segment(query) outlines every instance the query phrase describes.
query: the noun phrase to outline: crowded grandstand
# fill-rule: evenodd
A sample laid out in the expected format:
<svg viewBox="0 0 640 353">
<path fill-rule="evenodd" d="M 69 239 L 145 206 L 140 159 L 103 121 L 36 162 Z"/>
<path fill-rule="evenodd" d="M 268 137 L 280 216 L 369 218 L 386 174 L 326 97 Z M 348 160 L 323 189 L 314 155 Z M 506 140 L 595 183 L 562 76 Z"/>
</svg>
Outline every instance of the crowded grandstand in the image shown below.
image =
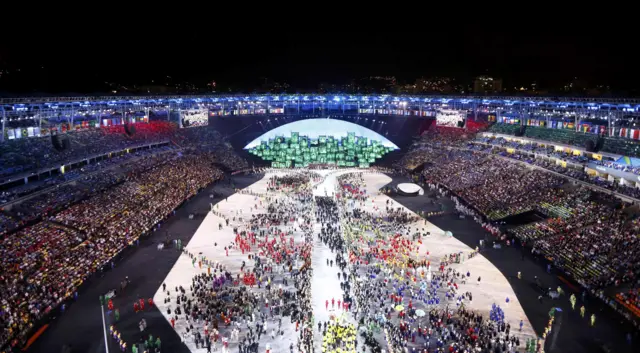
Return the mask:
<svg viewBox="0 0 640 353">
<path fill-rule="evenodd" d="M 219 259 L 207 259 L 197 253 L 188 253 L 188 266 L 214 268 L 213 284 L 204 276 L 186 284 L 201 299 L 212 294 L 197 291 L 200 285 L 212 286 L 246 306 L 225 311 L 215 334 L 224 336 L 222 327 L 227 317 L 280 300 L 273 291 L 261 296 L 259 306 L 244 290 L 271 283 L 272 271 L 281 275 L 280 253 L 301 252 L 288 266 L 292 277 L 278 277 L 286 287 L 286 278 L 296 282 L 299 297 L 303 297 L 310 265 L 310 239 L 294 244 L 294 232 L 285 227 L 288 221 L 315 214 L 321 224 L 320 240 L 341 255 L 334 261 L 344 279 L 341 289 L 351 294 L 348 284 L 356 276 L 381 276 L 379 269 L 347 271 L 353 263 L 373 261 L 382 252 L 410 246 L 391 237 L 383 247 L 382 240 L 366 236 L 367 228 L 384 226 L 371 210 L 356 206 L 371 201 L 366 195 L 368 172 L 402 175 L 455 201 L 458 213 L 475 220 L 500 244 L 518 243 L 560 271 L 583 292 L 612 308 L 637 327 L 640 317 L 640 242 L 638 238 L 640 189 L 640 129 L 634 129 L 640 106 L 631 104 L 604 102 L 608 108 L 599 110 L 599 103 L 578 101 L 487 99 L 337 96 L 288 96 L 165 98 L 146 102 L 139 98 L 103 101 L 98 97 L 84 100 L 4 102 L 0 151 L 0 233 L 1 273 L 0 352 L 28 348 L 36 331 L 63 313 L 85 285 L 113 268 L 119 255 L 156 231 L 178 209 L 209 186 L 240 174 L 272 173 L 265 191 L 240 191 L 253 198 L 225 218 L 227 227 L 249 219 L 250 225 L 228 243 L 216 242 L 217 247 L 244 252 L 264 236 L 282 242 L 281 248 L 266 241 L 259 256 L 269 257 L 263 277 L 233 277 L 223 266 L 217 275 L 231 277 L 229 290 L 214 280 Z M 322 158 L 294 169 L 282 159 L 262 158 L 293 143 L 292 139 L 262 144 L 258 152 L 241 149 L 248 141 L 289 122 L 313 118 L 344 120 L 367 128 L 399 145 L 400 152 L 362 154 L 351 141 L 349 149 L 358 163 L 338 164 L 335 158 Z M 403 299 L 403 280 L 393 285 L 393 310 L 368 323 L 335 320 L 327 327 L 302 314 L 312 306 L 311 301 L 291 310 L 295 331 L 282 330 L 285 335 L 300 336 L 298 351 L 311 352 L 315 323 L 322 334 L 321 352 L 354 352 L 356 345 L 372 351 L 409 349 L 411 340 L 428 334 L 406 328 L 424 315 L 398 307 L 418 305 Z M 475 346 L 493 347 L 491 332 L 503 332 L 502 343 L 512 351 L 525 351 L 525 337 L 509 333 L 500 322 L 490 326 L 474 325 L 480 314 L 460 308 L 455 320 L 430 304 L 426 321 L 439 329 L 438 348 L 459 351 Z M 365 311 L 364 299 L 379 290 L 354 280 L 353 294 L 344 296 L 345 314 L 352 303 Z M 311 190 L 329 178 L 308 170 L 322 168 L 335 172 L 339 166 L 355 169 L 333 177 L 338 189 L 333 202 L 333 190 L 324 186 L 324 195 L 314 195 Z M 424 218 L 388 210 L 384 217 L 395 231 Z M 340 223 L 351 242 L 361 241 L 373 253 L 358 252 L 336 236 Z M 526 341 L 526 351 L 543 351 L 545 331 Z M 247 333 L 232 331 L 219 341 L 223 350 Z M 194 338 L 189 349 L 211 348 L 210 339 Z M 539 215 L 537 221 L 517 224 L 510 220 L 528 213 Z M 439 315 L 457 328 L 442 333 Z M 268 215 L 251 218 L 250 211 L 264 206 Z M 285 194 L 286 206 L 274 203 L 278 192 Z M 263 325 L 256 335 L 277 335 Z M 371 329 L 356 338 L 355 329 L 363 325 Z M 443 282 L 452 281 L 442 264 Z M 182 288 L 176 287 L 177 299 L 179 308 Z M 405 324 L 404 311 L 415 319 Z M 281 157 L 295 161 L 295 153 Z M 308 219 L 298 227 L 304 228 L 313 221 Z M 211 214 L 222 213 L 211 204 Z M 391 312 L 399 318 L 392 326 Z M 503 309 L 494 309 L 487 316 L 495 315 Z M 328 297 L 325 308 L 335 305 Z M 274 233 L 270 227 L 285 225 Z M 336 138 L 334 149 L 343 148 Z M 348 223 L 341 214 L 350 212 Z M 252 330 L 248 342 L 256 341 Z M 417 294 L 407 297 L 419 302 Z"/>
</svg>

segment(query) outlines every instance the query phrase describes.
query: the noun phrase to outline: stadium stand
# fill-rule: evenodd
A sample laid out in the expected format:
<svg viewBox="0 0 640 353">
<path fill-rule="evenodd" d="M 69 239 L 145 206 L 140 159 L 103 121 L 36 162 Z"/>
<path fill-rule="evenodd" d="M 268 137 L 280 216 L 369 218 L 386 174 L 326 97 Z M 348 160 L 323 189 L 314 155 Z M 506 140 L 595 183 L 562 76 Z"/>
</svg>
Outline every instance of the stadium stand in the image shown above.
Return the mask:
<svg viewBox="0 0 640 353">
<path fill-rule="evenodd" d="M 636 316 L 640 317 L 640 288 L 634 288 L 624 292 L 616 294 L 616 299 L 628 309 L 633 312 Z"/>
<path fill-rule="evenodd" d="M 575 146 L 584 147 L 587 141 L 591 141 L 596 142 L 598 135 L 582 133 L 566 129 L 556 129 L 540 127 L 528 126 L 527 125 L 524 136 L 535 139 L 547 141 L 551 141 Z"/>
<path fill-rule="evenodd" d="M 491 125 L 487 130 L 487 132 L 502 134 L 515 135 L 518 130 L 519 132 L 520 126 L 521 125 L 509 124 L 498 123 Z"/>
<path fill-rule="evenodd" d="M 63 135 L 69 138 L 70 144 L 69 148 L 61 151 L 55 149 L 50 137 L 44 137 L 9 140 L 0 145 L 0 178 L 44 168 L 55 167 L 74 160 L 79 160 L 101 154 L 119 151 L 136 146 L 157 142 L 169 141 L 176 128 L 175 124 L 162 121 L 141 124 L 137 124 L 136 134 L 132 136 L 126 134 L 122 125 L 81 131 L 70 132 Z"/>
<path fill-rule="evenodd" d="M 530 138 L 580 147 L 584 147 L 587 141 L 597 142 L 598 136 L 593 134 L 589 134 L 567 129 L 557 129 L 531 126 L 527 126 L 525 130 L 524 136 Z M 640 142 L 632 139 L 617 137 L 605 137 L 601 151 L 624 156 L 635 157 L 640 156 Z M 510 135 L 515 135 L 519 129 L 520 125 L 497 123 L 490 126 L 487 132 Z"/>
<path fill-rule="evenodd" d="M 636 174 L 640 172 L 640 169 L 627 166 L 612 162 L 593 161 L 583 156 L 579 156 L 561 151 L 556 151 L 552 148 L 543 146 L 539 146 L 535 143 L 527 144 L 523 145 L 515 141 L 508 141 L 501 137 L 482 137 L 470 142 L 467 146 L 469 149 L 486 152 L 521 161 L 582 181 L 628 196 L 635 198 L 640 198 L 640 189 L 633 186 L 625 185 L 607 180 L 597 176 L 590 175 L 582 169 L 573 167 L 567 167 L 551 161 L 532 157 L 521 152 L 522 151 L 528 151 L 543 155 L 564 161 L 571 162 L 577 165 L 582 165 L 591 161 L 612 168 Z M 516 149 L 516 151 L 511 153 L 498 149 L 494 149 L 489 145 Z"/>
<path fill-rule="evenodd" d="M 582 285 L 595 293 L 609 287 L 635 283 L 640 277 L 640 241 L 636 235 L 639 225 L 637 213 L 626 211 L 630 208 L 610 194 L 596 191 L 584 186 L 576 185 L 564 178 L 541 170 L 531 170 L 518 163 L 507 163 L 503 157 L 516 159 L 558 172 L 562 172 L 556 165 L 550 166 L 539 161 L 492 153 L 491 146 L 472 144 L 460 149 L 460 144 L 443 145 L 444 139 L 431 145 L 423 144 L 404 156 L 402 163 L 408 168 L 424 161 L 430 161 L 421 174 L 422 180 L 429 185 L 444 186 L 456 196 L 478 211 L 487 226 L 493 228 L 496 220 L 534 210 L 546 215 L 547 219 L 512 228 L 495 231 L 504 236 L 518 238 L 534 248 L 534 252 L 542 253 Z M 579 171 L 568 171 L 564 167 L 566 176 L 583 180 L 585 176 Z M 630 195 L 638 196 L 637 189 L 628 187 Z M 620 193 L 626 190 L 610 187 Z M 628 295 L 630 303 L 635 297 Z M 496 141 L 497 145 L 507 141 Z"/>
<path fill-rule="evenodd" d="M 34 138 L 0 144 L 2 151 L 13 151 L 8 158 L 3 152 L 2 162 L 10 161 L 11 167 L 2 169 L 4 173 L 23 171 L 36 165 L 47 165 L 97 153 L 101 153 L 147 143 L 168 140 L 172 142 L 160 148 L 140 150 L 134 153 L 124 153 L 63 175 L 2 191 L 4 205 L 0 212 L 0 255 L 4 260 L 1 265 L 0 291 L 4 306 L 0 314 L 0 345 L 23 343 L 36 322 L 44 318 L 78 290 L 79 286 L 109 263 L 113 257 L 144 235 L 182 203 L 207 185 L 223 177 L 223 172 L 215 165 L 220 165 L 232 170 L 247 167 L 247 163 L 235 154 L 231 148 L 224 144 L 220 134 L 206 127 L 184 129 L 178 133 L 171 123 L 137 124 L 135 136 L 126 135 L 122 126 L 99 130 L 71 133 L 72 152 L 59 153 L 51 148 L 51 140 Z M 25 159 L 14 158 L 16 149 L 32 149 Z M 16 168 L 23 162 L 28 168 Z"/>
<path fill-rule="evenodd" d="M 604 139 L 602 151 L 631 157 L 640 157 L 640 142 L 635 140 L 617 137 L 608 137 Z"/>
</svg>

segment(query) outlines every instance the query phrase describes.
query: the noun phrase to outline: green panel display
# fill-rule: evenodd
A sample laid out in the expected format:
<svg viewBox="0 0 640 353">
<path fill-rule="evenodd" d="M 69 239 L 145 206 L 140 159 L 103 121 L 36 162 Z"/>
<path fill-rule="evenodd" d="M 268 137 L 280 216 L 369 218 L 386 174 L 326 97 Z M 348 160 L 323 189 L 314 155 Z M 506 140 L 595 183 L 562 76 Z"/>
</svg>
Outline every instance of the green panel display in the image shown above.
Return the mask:
<svg viewBox="0 0 640 353">
<path fill-rule="evenodd" d="M 249 149 L 249 152 L 267 161 L 271 161 L 272 167 L 277 168 L 306 167 L 312 164 L 329 164 L 344 167 L 359 167 L 366 168 L 387 153 L 393 150 L 393 148 L 383 146 L 379 141 L 369 140 L 364 137 L 359 137 L 350 131 L 346 137 L 338 138 L 331 136 L 321 136 L 317 138 L 310 138 L 306 136 L 301 136 L 296 132 L 292 132 L 290 137 L 279 136 L 274 139 L 263 141 L 256 147 Z"/>
</svg>

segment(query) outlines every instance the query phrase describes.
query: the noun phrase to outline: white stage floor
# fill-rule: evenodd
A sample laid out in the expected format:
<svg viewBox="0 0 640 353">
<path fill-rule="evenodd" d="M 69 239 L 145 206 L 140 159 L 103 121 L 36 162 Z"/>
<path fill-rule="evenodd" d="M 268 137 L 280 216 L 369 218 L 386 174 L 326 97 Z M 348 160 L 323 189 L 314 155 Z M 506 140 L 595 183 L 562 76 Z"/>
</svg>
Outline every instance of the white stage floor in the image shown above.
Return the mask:
<svg viewBox="0 0 640 353">
<path fill-rule="evenodd" d="M 193 253 L 224 264 L 234 277 L 239 272 L 243 259 L 249 266 L 248 254 L 234 249 L 226 256 L 224 248 L 234 242 L 233 226 L 243 227 L 238 217 L 248 219 L 251 212 L 264 213 L 267 205 L 264 200 L 261 206 L 259 197 L 236 193 L 215 206 L 215 210 L 230 219 L 230 225 L 218 230 L 219 224 L 224 224 L 224 219 L 210 212 L 185 248 L 188 252 Z M 521 336 L 521 348 L 527 339 L 535 336 L 528 319 L 507 280 L 492 264 L 481 255 L 477 255 L 473 258 L 450 266 L 465 273 L 469 271 L 472 279 L 465 285 L 460 285 L 460 293 L 470 291 L 473 295 L 473 301 L 466 307 L 487 314 L 494 302 L 504 309 L 506 319 L 511 325 L 513 333 Z M 326 264 L 326 258 L 336 258 L 327 247 L 315 239 L 312 256 L 313 276 L 311 285 L 312 293 L 312 304 L 315 322 L 328 320 L 332 311 L 325 309 L 325 301 L 341 298 L 342 293 L 336 267 L 331 267 Z M 160 287 L 154 297 L 154 301 L 167 320 L 171 321 L 166 309 L 175 307 L 175 296 L 172 290 L 179 285 L 189 289 L 193 275 L 208 272 L 206 267 L 199 268 L 198 263 L 194 266 L 189 256 L 182 254 L 164 281 L 172 293 L 171 303 L 165 304 L 166 293 Z M 467 253 L 473 250 L 453 237 L 444 236 L 444 231 L 427 222 L 420 221 L 414 224 L 431 232 L 431 237 L 423 238 L 419 253 L 436 265 L 444 255 L 462 251 Z M 277 328 L 277 322 L 268 322 L 267 333 L 262 336 L 259 351 L 264 352 L 266 343 L 271 344 L 271 352 L 275 353 L 288 352 L 291 342 L 295 347 L 298 335 L 295 331 L 295 325 L 290 322 L 289 318 L 284 318 L 282 328 L 285 333 L 274 340 L 271 337 L 272 328 Z M 372 197 L 362 208 L 375 213 L 374 205 L 379 205 L 383 210 L 388 197 L 378 193 L 378 189 L 390 182 L 391 178 L 385 175 L 376 173 L 364 173 L 367 193 Z M 326 176 L 325 180 L 315 187 L 314 195 L 325 196 L 325 188 L 327 196 L 333 196 L 336 183 L 336 177 L 349 171 L 314 171 Z M 246 189 L 256 193 L 266 194 L 267 180 L 275 173 L 268 173 L 264 178 Z M 205 348 L 197 348 L 190 337 L 184 341 L 192 352 L 205 353 Z M 182 338 L 187 324 L 182 319 L 176 322 L 175 329 Z M 320 347 L 321 338 L 316 326 L 313 329 L 316 347 Z M 229 340 L 229 350 L 237 353 L 237 340 Z M 294 236 L 296 243 L 302 243 L 303 239 L 301 232 L 297 232 Z M 230 331 L 222 326 L 221 335 L 228 337 Z M 517 330 L 521 319 L 525 324 L 521 333 Z M 246 334 L 244 323 L 239 337 Z M 320 225 L 315 223 L 314 230 L 319 231 Z M 481 284 L 476 283 L 478 276 L 482 277 Z M 275 197 L 278 193 L 273 192 L 268 194 Z M 510 298 L 510 304 L 505 303 L 506 298 Z M 394 202 L 394 207 L 402 206 Z M 260 291 L 255 286 L 252 291 Z M 353 322 L 353 318 L 349 315 L 349 321 Z M 275 172 L 280 175 L 286 172 Z M 231 221 L 235 216 L 237 221 Z"/>
<path fill-rule="evenodd" d="M 523 348 L 527 338 L 533 338 L 537 337 L 523 309 L 507 279 L 492 263 L 479 253 L 472 258 L 466 260 L 462 263 L 448 266 L 462 273 L 470 272 L 470 279 L 467 283 L 459 285 L 458 293 L 471 292 L 473 297 L 472 303 L 465 303 L 468 309 L 480 312 L 488 317 L 490 309 L 494 303 L 503 309 L 507 323 L 511 325 L 513 334 L 519 337 Z M 469 253 L 472 249 L 465 244 L 453 237 L 445 236 L 445 231 L 428 222 L 420 221 L 412 224 L 411 228 L 420 227 L 431 233 L 431 237 L 423 237 L 419 252 L 420 256 L 434 264 L 438 264 L 443 256 L 459 252 Z M 362 208 L 373 213 L 379 213 L 374 207 L 384 208 L 387 200 L 393 203 L 394 208 L 401 207 L 411 214 L 415 213 L 377 191 L 390 182 L 391 178 L 383 174 L 373 173 L 369 174 L 365 173 L 364 178 L 370 198 Z M 523 331 L 518 331 L 520 320 L 524 322 Z M 437 271 L 437 265 L 432 265 L 434 272 Z M 477 283 L 477 277 L 481 277 L 481 284 Z M 509 298 L 509 303 L 506 303 L 506 298 Z"/>
</svg>

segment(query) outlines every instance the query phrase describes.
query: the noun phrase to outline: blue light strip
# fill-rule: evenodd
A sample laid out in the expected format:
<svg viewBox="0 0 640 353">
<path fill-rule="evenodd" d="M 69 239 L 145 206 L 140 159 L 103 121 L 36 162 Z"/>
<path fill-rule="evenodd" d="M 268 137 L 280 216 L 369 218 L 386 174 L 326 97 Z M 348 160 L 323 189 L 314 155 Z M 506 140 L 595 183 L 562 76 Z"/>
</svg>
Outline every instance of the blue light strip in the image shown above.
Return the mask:
<svg viewBox="0 0 640 353">
<path fill-rule="evenodd" d="M 499 98 L 444 96 L 432 97 L 418 96 L 332 95 L 283 95 L 183 96 L 144 97 L 116 97 L 120 99 L 109 99 L 109 97 L 79 97 L 68 100 L 61 97 L 59 101 L 49 98 L 20 98 L 29 103 L 8 103 L 16 99 L 1 99 L 0 103 L 7 111 L 32 110 L 47 108 L 52 109 L 90 109 L 105 106 L 116 106 L 124 108 L 131 107 L 169 105 L 190 106 L 200 104 L 209 105 L 225 102 L 229 103 L 253 105 L 270 103 L 275 104 L 307 103 L 326 104 L 348 104 L 367 103 L 393 105 L 402 103 L 408 106 L 417 106 L 421 104 L 448 104 L 471 108 L 479 106 L 503 107 L 527 109 L 531 108 L 550 109 L 584 109 L 614 111 L 622 111 L 632 113 L 640 113 L 640 100 L 627 100 L 623 102 L 610 102 L 605 99 L 599 101 L 589 99 L 560 101 L 551 98 L 537 97 L 503 97 Z"/>
</svg>

